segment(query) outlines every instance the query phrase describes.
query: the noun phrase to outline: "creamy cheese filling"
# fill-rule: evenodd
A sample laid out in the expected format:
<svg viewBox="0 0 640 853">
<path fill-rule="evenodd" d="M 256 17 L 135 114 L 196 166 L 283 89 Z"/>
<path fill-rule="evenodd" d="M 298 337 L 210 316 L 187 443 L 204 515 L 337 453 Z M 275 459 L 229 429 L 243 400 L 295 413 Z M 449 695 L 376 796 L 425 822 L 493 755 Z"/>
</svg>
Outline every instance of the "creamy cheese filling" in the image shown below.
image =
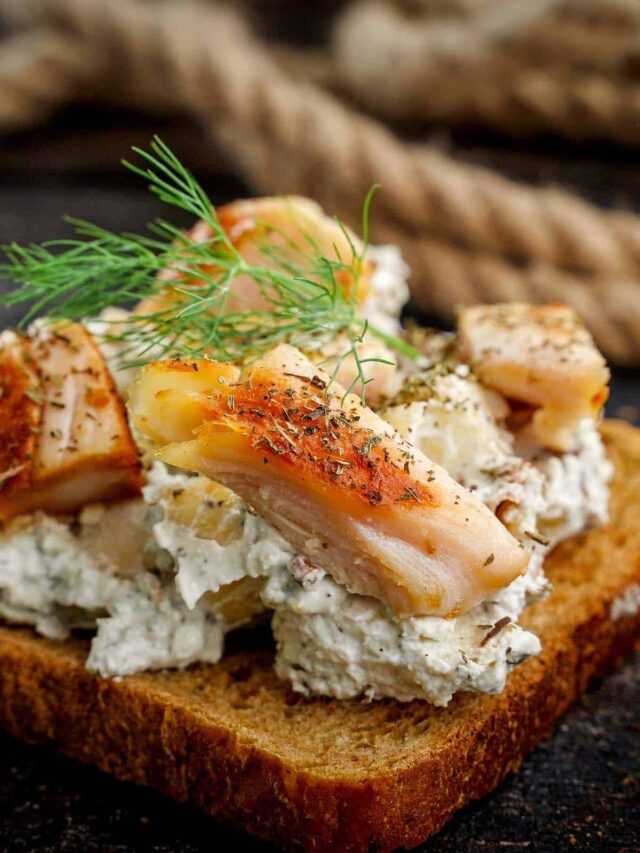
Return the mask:
<svg viewBox="0 0 640 853">
<path fill-rule="evenodd" d="M 635 616 L 640 610 L 640 585 L 636 584 L 632 584 L 619 596 L 614 599 L 611 605 L 610 612 L 610 616 L 613 621 L 617 621 L 626 617 Z"/>
<path fill-rule="evenodd" d="M 119 676 L 150 669 L 186 666 L 196 661 L 215 662 L 222 656 L 224 635 L 233 628 L 251 621 L 264 607 L 258 595 L 263 581 L 254 587 L 250 582 L 285 566 L 294 555 L 274 529 L 260 519 L 236 496 L 203 478 L 171 473 L 159 462 L 149 472 L 143 500 L 88 507 L 73 522 L 55 518 L 40 512 L 17 519 L 0 536 L 0 615 L 8 621 L 29 624 L 45 636 L 64 639 L 76 628 L 94 631 L 86 666 L 104 676 Z"/>
<path fill-rule="evenodd" d="M 399 619 L 377 600 L 352 594 L 319 569 L 298 580 L 288 571 L 282 570 L 270 578 L 263 593 L 263 600 L 276 611 L 272 625 L 278 646 L 275 668 L 280 677 L 290 680 L 294 689 L 305 694 L 327 695 L 342 699 L 364 696 L 371 699 L 391 697 L 404 701 L 420 698 L 442 707 L 459 689 L 495 693 L 503 689 L 508 667 L 541 650 L 538 638 L 515 623 L 527 597 L 523 584 L 517 582 L 463 616 L 450 620 L 434 617 Z"/>
<path fill-rule="evenodd" d="M 114 307 L 108 307 L 103 310 L 99 316 L 88 321 L 85 326 L 94 337 L 114 381 L 118 393 L 123 396 L 138 371 L 136 367 L 124 367 L 122 363 L 125 358 L 125 348 L 131 344 L 109 340 L 109 335 L 113 335 L 127 320 L 130 316 L 130 312 L 124 308 Z M 146 358 L 152 358 L 154 354 L 149 352 Z M 136 358 L 131 353 L 129 358 Z"/>
<path fill-rule="evenodd" d="M 365 257 L 375 265 L 369 281 L 369 292 L 360 306 L 360 313 L 379 329 L 390 335 L 396 335 L 401 331 L 400 316 L 401 311 L 409 299 L 409 289 L 407 281 L 410 271 L 398 248 L 392 245 L 373 246 L 368 245 Z"/>
<path fill-rule="evenodd" d="M 104 676 L 125 675 L 142 670 L 171 666 L 183 667 L 197 660 L 216 662 L 222 653 L 223 628 L 219 620 L 212 618 L 204 604 L 191 610 L 180 600 L 171 584 L 151 572 L 143 571 L 131 577 L 121 577 L 104 569 L 81 544 L 68 525 L 42 513 L 23 518 L 0 537 L 0 614 L 9 621 L 31 624 L 45 636 L 63 639 L 75 628 L 95 629 L 87 664 L 88 668 Z"/>
<path fill-rule="evenodd" d="M 210 595 L 217 593 L 224 587 L 245 579 L 266 577 L 276 570 L 287 566 L 294 554 L 291 548 L 272 526 L 259 517 L 239 498 L 227 490 L 203 477 L 192 477 L 179 473 L 170 473 L 164 464 L 156 462 L 148 472 L 146 485 L 143 491 L 145 502 L 156 509 L 151 518 L 152 539 L 160 550 L 159 563 L 168 557 L 175 574 L 175 585 L 179 595 L 189 608 L 194 608 L 206 593 L 211 604 L 215 610 L 215 599 Z M 191 499 L 185 508 L 190 524 L 176 512 L 176 503 L 185 498 Z"/>
<path fill-rule="evenodd" d="M 108 507 L 86 507 L 74 526 L 41 513 L 17 520 L 0 537 L 0 614 L 7 620 L 30 624 L 46 636 L 64 637 L 77 627 L 95 630 L 86 666 L 104 676 L 123 675 L 147 669 L 185 666 L 196 661 L 215 662 L 221 657 L 225 631 L 249 621 L 266 606 L 276 611 L 272 625 L 278 644 L 276 671 L 299 691 L 346 698 L 393 696 L 404 701 L 418 697 L 443 706 L 457 690 L 500 692 L 510 666 L 539 651 L 538 639 L 516 623 L 527 602 L 545 591 L 543 556 L 552 543 L 605 519 L 610 469 L 594 422 L 584 421 L 577 432 L 575 452 L 561 455 L 528 451 L 528 458 L 515 454 L 512 436 L 503 428 L 504 403 L 476 384 L 462 371 L 444 377 L 439 397 L 394 407 L 385 416 L 400 432 L 439 461 L 495 511 L 502 507 L 503 519 L 532 555 L 527 574 L 470 612 L 450 621 L 434 617 L 399 619 L 377 600 L 350 594 L 322 571 L 309 569 L 272 527 L 254 514 L 239 498 L 204 478 L 174 473 L 158 462 L 149 469 L 143 500 Z"/>
</svg>

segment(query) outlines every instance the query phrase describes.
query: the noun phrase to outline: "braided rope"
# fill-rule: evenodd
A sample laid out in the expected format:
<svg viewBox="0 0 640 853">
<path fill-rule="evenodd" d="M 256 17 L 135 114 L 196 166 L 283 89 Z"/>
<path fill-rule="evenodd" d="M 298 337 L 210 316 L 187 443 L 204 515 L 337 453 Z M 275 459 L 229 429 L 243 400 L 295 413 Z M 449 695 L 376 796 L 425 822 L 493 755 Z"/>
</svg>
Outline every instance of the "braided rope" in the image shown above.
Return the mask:
<svg viewBox="0 0 640 853">
<path fill-rule="evenodd" d="M 129 98 L 137 92 L 147 100 L 189 107 L 212 118 L 214 133 L 222 139 L 252 181 L 266 191 L 308 191 L 352 219 L 366 191 L 375 180 L 383 184 L 384 215 L 410 229 L 431 230 L 479 249 L 487 249 L 519 260 L 540 259 L 567 268 L 633 274 L 640 270 L 640 225 L 635 217 L 622 214 L 607 214 L 565 192 L 526 188 L 485 170 L 460 164 L 436 153 L 404 145 L 375 123 L 345 110 L 337 101 L 304 84 L 296 83 L 280 71 L 230 12 L 191 4 L 158 3 L 151 5 L 117 0 L 105 5 L 94 0 L 41 0 L 38 4 L 91 46 L 112 45 L 109 89 L 120 88 Z M 317 186 L 310 163 L 315 163 L 324 180 Z"/>
<path fill-rule="evenodd" d="M 378 124 L 345 109 L 337 100 L 304 83 L 297 83 L 281 71 L 229 11 L 187 3 L 145 3 L 116 0 L 104 5 L 96 0 L 41 0 L 42 5 L 64 9 L 66 25 L 89 45 L 114 45 L 109 88 L 118 83 L 131 94 L 131 81 L 151 99 L 187 106 L 210 121 L 213 134 L 247 177 L 264 192 L 302 192 L 316 197 L 352 222 L 369 187 L 377 181 L 383 185 L 377 212 L 396 225 L 420 232 L 427 230 L 477 249 L 485 249 L 519 260 L 540 259 L 564 268 L 632 275 L 640 272 L 640 221 L 632 215 L 604 212 L 570 194 L 553 189 L 535 189 L 516 184 L 489 171 L 458 163 L 435 152 L 403 144 Z"/>
<path fill-rule="evenodd" d="M 365 194 L 375 181 L 384 186 L 376 202 L 377 237 L 387 233 L 405 249 L 415 271 L 413 296 L 445 312 L 458 302 L 492 298 L 559 299 L 572 302 L 592 327 L 601 345 L 612 357 L 624 362 L 640 359 L 640 219 L 627 213 L 606 213 L 572 195 L 553 189 L 531 189 L 479 168 L 461 164 L 425 148 L 403 144 L 378 123 L 348 109 L 335 98 L 308 83 L 292 79 L 252 37 L 236 14 L 220 7 L 189 2 L 123 0 L 29 0 L 44 25 L 56 25 L 51 38 L 66 39 L 69 50 L 57 55 L 52 92 L 43 86 L 51 42 L 43 43 L 16 75 L 2 54 L 0 65 L 0 115 L 8 125 L 20 119 L 19 110 L 7 107 L 27 93 L 26 121 L 73 94 L 73 85 L 88 86 L 102 97 L 168 109 L 188 109 L 204 121 L 229 161 L 262 193 L 307 193 L 350 222 L 356 221 Z M 89 72 L 83 66 L 90 55 Z"/>
</svg>

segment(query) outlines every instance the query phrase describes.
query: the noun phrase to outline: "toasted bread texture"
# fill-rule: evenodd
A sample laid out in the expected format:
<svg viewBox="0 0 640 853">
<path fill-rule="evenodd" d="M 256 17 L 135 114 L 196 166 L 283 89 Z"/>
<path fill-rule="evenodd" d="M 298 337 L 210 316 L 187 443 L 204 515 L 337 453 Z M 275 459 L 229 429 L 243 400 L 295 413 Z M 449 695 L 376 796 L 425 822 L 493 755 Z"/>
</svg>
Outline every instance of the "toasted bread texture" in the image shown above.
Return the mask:
<svg viewBox="0 0 640 853">
<path fill-rule="evenodd" d="M 0 724 L 14 736 L 37 741 L 54 741 L 62 752 L 128 780 L 152 786 L 179 800 L 186 800 L 288 850 L 385 851 L 401 846 L 414 846 L 439 829 L 458 808 L 492 790 L 554 726 L 559 717 L 595 677 L 601 676 L 631 650 L 640 629 L 640 613 L 612 605 L 640 581 L 640 430 L 610 421 L 602 429 L 616 471 L 610 525 L 557 546 L 546 565 L 555 590 L 552 597 L 529 608 L 523 622 L 541 636 L 544 651 L 513 670 L 502 695 L 458 695 L 445 710 L 418 701 L 406 705 L 391 701 L 368 703 L 302 699 L 274 676 L 270 651 L 243 651 L 229 655 L 217 666 L 197 666 L 186 671 L 147 674 L 116 681 L 99 680 L 83 668 L 86 646 L 81 642 L 50 642 L 22 629 L 0 628 Z"/>
</svg>

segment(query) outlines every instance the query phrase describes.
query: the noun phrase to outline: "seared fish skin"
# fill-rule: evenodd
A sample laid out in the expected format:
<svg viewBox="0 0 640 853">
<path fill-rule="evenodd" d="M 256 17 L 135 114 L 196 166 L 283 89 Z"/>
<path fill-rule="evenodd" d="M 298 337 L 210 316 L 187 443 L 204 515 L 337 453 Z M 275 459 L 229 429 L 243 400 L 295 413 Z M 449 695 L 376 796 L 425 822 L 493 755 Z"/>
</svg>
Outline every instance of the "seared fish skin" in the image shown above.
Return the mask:
<svg viewBox="0 0 640 853">
<path fill-rule="evenodd" d="M 238 200 L 220 207 L 217 212 L 220 225 L 230 243 L 247 263 L 269 268 L 282 264 L 291 264 L 311 279 L 318 278 L 314 259 L 321 255 L 336 263 L 344 262 L 346 269 L 334 269 L 335 278 L 345 293 L 352 294 L 360 306 L 374 296 L 371 285 L 374 264 L 353 254 L 364 250 L 364 246 L 355 234 L 344 230 L 312 200 L 296 196 L 283 196 Z M 381 340 L 369 337 L 367 341 L 356 345 L 361 359 L 370 359 L 368 367 L 369 381 L 366 388 L 367 401 L 373 405 L 399 391 L 399 383 L 395 353 Z M 271 307 L 253 278 L 248 275 L 240 275 L 235 278 L 226 302 L 226 309 L 241 311 L 253 310 L 261 312 Z M 165 290 L 139 303 L 135 310 L 136 314 L 142 315 L 169 308 L 180 296 L 170 283 L 181 278 L 176 270 L 163 270 L 159 277 L 168 284 Z M 320 362 L 339 357 L 349 350 L 350 344 L 345 336 L 323 345 L 308 356 Z M 348 357 L 341 364 L 337 376 L 338 382 L 358 394 L 362 390 L 353 359 Z M 215 235 L 211 227 L 201 219 L 186 235 L 193 243 L 203 243 L 214 239 Z M 198 288 L 200 281 L 188 281 L 188 286 Z M 213 268 L 202 266 L 203 272 L 211 272 Z"/>
<path fill-rule="evenodd" d="M 466 611 L 523 572 L 529 559 L 523 549 L 485 506 L 415 448 L 398 438 L 393 429 L 351 394 L 346 397 L 336 384 L 327 389 L 327 379 L 306 357 L 290 346 L 282 345 L 245 370 L 210 361 L 156 362 L 143 369 L 131 388 L 130 409 L 133 424 L 161 447 L 157 454 L 165 462 L 212 477 L 240 495 L 310 562 L 323 568 L 351 591 L 381 599 L 400 616 L 434 615 L 451 617 Z"/>
<path fill-rule="evenodd" d="M 31 466 L 37 442 L 36 437 L 39 430 L 40 408 L 38 401 L 40 393 L 38 376 L 28 341 L 25 337 L 7 330 L 0 335 L 0 508 L 8 496 L 29 487 Z"/>
<path fill-rule="evenodd" d="M 217 211 L 218 221 L 228 241 L 247 263 L 268 268 L 289 263 L 311 278 L 315 277 L 314 259 L 321 255 L 334 262 L 342 262 L 354 269 L 336 269 L 334 276 L 345 292 L 357 291 L 357 300 L 362 301 L 368 294 L 372 264 L 354 257 L 354 248 L 359 249 L 363 246 L 354 234 L 347 236 L 334 220 L 326 216 L 318 204 L 304 197 L 285 196 L 238 200 L 220 207 Z M 248 274 L 235 277 L 227 302 L 227 307 L 232 310 L 269 310 L 270 304 L 264 297 L 255 281 Z M 169 269 L 161 271 L 159 278 L 168 283 L 166 290 L 140 303 L 135 311 L 144 314 L 170 306 L 176 295 L 169 283 L 181 279 L 181 272 Z M 185 235 L 193 243 L 203 243 L 215 239 L 215 233 L 207 222 L 200 220 Z M 199 287 L 200 281 L 196 279 L 188 281 L 189 287 Z M 203 273 L 210 273 L 214 268 L 202 265 Z"/>
<path fill-rule="evenodd" d="M 506 397 L 532 407 L 533 411 L 530 427 L 534 441 L 553 450 L 562 452 L 570 449 L 578 422 L 581 418 L 597 416 L 607 399 L 610 374 L 603 357 L 597 349 L 589 333 L 573 309 L 562 304 L 534 305 L 519 303 L 483 305 L 460 309 L 458 318 L 458 346 L 462 357 L 467 359 L 480 380 Z"/>
<path fill-rule="evenodd" d="M 79 324 L 42 325 L 29 337 L 21 337 L 12 332 L 3 333 L 0 354 L 0 380 L 3 392 L 0 401 L 0 519 L 4 520 L 37 509 L 54 512 L 72 512 L 87 503 L 137 495 L 143 482 L 137 451 L 126 420 L 126 414 L 101 355 L 89 333 Z"/>
</svg>

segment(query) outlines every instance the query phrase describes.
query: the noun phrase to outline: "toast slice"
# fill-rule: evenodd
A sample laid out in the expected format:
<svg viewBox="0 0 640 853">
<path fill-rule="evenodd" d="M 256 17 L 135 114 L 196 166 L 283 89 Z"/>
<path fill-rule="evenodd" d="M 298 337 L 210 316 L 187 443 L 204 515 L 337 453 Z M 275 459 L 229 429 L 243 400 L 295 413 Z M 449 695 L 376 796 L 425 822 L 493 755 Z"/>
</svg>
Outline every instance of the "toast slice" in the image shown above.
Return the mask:
<svg viewBox="0 0 640 853">
<path fill-rule="evenodd" d="M 0 725 L 17 737 L 38 741 L 54 741 L 62 752 L 128 780 L 153 786 L 173 798 L 188 801 L 288 850 L 387 851 L 399 846 L 414 846 L 439 829 L 458 808 L 492 790 L 510 771 L 515 770 L 532 747 L 551 732 L 558 718 L 595 677 L 601 676 L 631 650 L 640 629 L 640 613 L 632 606 L 640 591 L 640 431 L 622 423 L 607 422 L 602 429 L 615 468 L 610 525 L 557 546 L 546 563 L 555 590 L 551 599 L 531 606 L 522 622 L 540 634 L 544 651 L 512 671 L 504 692 L 498 696 L 458 695 L 445 710 L 419 702 L 404 704 L 388 701 L 369 703 L 308 700 L 292 693 L 271 671 L 272 652 L 252 649 L 228 655 L 218 666 L 197 666 L 186 671 L 147 674 L 116 681 L 102 681 L 84 669 L 85 643 L 47 641 L 24 629 L 0 628 Z"/>
</svg>

